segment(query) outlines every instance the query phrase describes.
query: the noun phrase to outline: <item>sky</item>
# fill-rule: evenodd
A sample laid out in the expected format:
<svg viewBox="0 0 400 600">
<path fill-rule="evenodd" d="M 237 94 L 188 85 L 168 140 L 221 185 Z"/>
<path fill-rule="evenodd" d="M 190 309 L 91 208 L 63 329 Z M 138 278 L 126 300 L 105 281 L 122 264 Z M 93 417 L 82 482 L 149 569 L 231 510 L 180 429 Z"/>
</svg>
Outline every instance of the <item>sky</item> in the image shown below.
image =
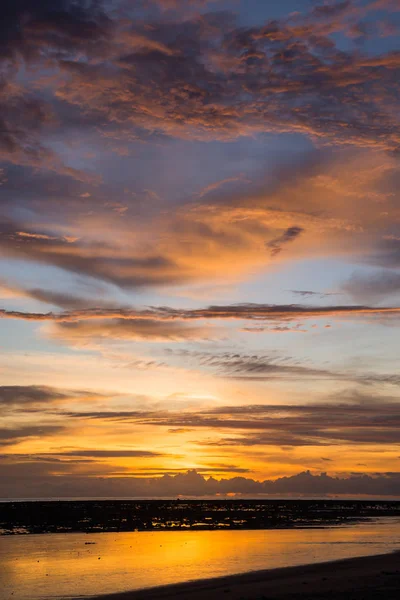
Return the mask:
<svg viewBox="0 0 400 600">
<path fill-rule="evenodd" d="M 0 497 L 142 497 L 263 494 L 400 496 L 400 385 L 398 344 L 400 317 L 400 6 L 397 0 L 18 0 L 0 6 Z"/>
</svg>

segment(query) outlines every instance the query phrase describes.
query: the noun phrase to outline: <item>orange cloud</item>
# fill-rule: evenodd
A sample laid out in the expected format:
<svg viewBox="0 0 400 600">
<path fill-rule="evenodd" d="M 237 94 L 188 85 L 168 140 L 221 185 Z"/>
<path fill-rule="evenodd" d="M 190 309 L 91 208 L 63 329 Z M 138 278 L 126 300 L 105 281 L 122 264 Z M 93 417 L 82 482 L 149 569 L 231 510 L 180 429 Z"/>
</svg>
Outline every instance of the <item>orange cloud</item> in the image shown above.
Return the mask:
<svg viewBox="0 0 400 600">
<path fill-rule="evenodd" d="M 393 244 L 393 228 L 400 219 L 396 204 L 398 196 L 397 187 L 398 169 L 394 158 L 373 152 L 305 166 L 301 174 L 283 173 L 281 185 L 274 189 L 269 186 L 250 196 L 230 195 L 212 203 L 200 202 L 171 208 L 149 218 L 144 215 L 138 220 L 134 212 L 124 212 L 124 218 L 96 211 L 81 215 L 68 214 L 68 225 L 50 224 L 45 229 L 24 222 L 3 224 L 0 242 L 0 251 L 3 255 L 56 266 L 68 271 L 89 276 L 124 287 L 169 286 L 219 280 L 222 272 L 227 283 L 245 279 L 281 261 L 330 256 L 358 256 L 367 259 L 367 253 L 373 255 L 382 240 Z M 377 218 L 377 203 L 385 208 Z"/>
</svg>

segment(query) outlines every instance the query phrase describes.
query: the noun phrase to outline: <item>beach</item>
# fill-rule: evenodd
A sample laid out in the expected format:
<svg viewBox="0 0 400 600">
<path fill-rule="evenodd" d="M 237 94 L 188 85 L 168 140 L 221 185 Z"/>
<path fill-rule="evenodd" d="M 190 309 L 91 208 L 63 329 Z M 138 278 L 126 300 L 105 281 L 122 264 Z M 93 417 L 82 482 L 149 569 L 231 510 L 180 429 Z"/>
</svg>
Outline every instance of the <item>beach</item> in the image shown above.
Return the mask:
<svg viewBox="0 0 400 600">
<path fill-rule="evenodd" d="M 348 559 L 323 563 L 253 572 L 237 575 L 206 579 L 144 590 L 99 596 L 95 600 L 218 600 L 222 598 L 226 600 L 360 600 L 397 600 L 400 596 L 400 551 L 388 554 Z"/>
</svg>

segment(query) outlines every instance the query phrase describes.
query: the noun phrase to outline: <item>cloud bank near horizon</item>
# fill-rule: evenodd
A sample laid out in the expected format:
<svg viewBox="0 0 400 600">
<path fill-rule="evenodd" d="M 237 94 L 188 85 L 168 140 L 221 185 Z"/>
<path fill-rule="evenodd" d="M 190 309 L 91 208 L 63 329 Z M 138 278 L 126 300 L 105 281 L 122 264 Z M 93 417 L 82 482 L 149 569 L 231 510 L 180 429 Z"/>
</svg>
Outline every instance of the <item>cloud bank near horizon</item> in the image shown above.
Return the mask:
<svg viewBox="0 0 400 600">
<path fill-rule="evenodd" d="M 110 497 L 110 491 L 114 498 L 139 498 L 214 497 L 275 497 L 344 497 L 348 496 L 363 497 L 400 497 L 400 473 L 358 474 L 350 474 L 344 477 L 332 477 L 325 473 L 317 474 L 306 471 L 293 476 L 279 478 L 275 480 L 258 481 L 240 476 L 218 480 L 211 476 L 206 477 L 194 470 L 174 475 L 165 474 L 161 477 L 111 477 L 107 478 L 93 477 L 90 481 L 90 490 L 81 480 L 69 476 L 53 478 L 35 473 L 27 474 L 32 463 L 0 464 L 0 471 L 9 477 L 10 472 L 15 471 L 10 485 L 3 492 L 0 485 L 0 496 L 7 498 L 31 496 L 37 498 L 56 497 Z"/>
</svg>

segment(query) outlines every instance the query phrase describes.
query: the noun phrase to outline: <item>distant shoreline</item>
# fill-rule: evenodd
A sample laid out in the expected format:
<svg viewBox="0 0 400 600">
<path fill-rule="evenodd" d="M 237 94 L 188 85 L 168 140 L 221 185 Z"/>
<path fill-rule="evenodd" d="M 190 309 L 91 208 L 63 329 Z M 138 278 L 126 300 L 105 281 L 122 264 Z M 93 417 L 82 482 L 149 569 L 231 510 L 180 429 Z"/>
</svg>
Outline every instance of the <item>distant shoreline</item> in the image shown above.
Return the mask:
<svg viewBox="0 0 400 600">
<path fill-rule="evenodd" d="M 292 600 L 397 600 L 400 596 L 400 551 L 379 555 L 345 559 L 335 561 L 251 572 L 242 574 L 193 581 L 145 589 L 92 597 L 93 600 L 221 600 Z"/>
<path fill-rule="evenodd" d="M 281 500 L 220 499 L 216 500 L 103 500 L 17 502 L 0 503 L 0 535 L 20 535 L 58 533 L 84 533 L 150 531 L 274 530 L 279 529 L 312 529 L 355 524 L 379 518 L 395 517 L 400 518 L 400 502 L 384 500 L 377 501 L 332 499 L 328 500 Z"/>
</svg>

